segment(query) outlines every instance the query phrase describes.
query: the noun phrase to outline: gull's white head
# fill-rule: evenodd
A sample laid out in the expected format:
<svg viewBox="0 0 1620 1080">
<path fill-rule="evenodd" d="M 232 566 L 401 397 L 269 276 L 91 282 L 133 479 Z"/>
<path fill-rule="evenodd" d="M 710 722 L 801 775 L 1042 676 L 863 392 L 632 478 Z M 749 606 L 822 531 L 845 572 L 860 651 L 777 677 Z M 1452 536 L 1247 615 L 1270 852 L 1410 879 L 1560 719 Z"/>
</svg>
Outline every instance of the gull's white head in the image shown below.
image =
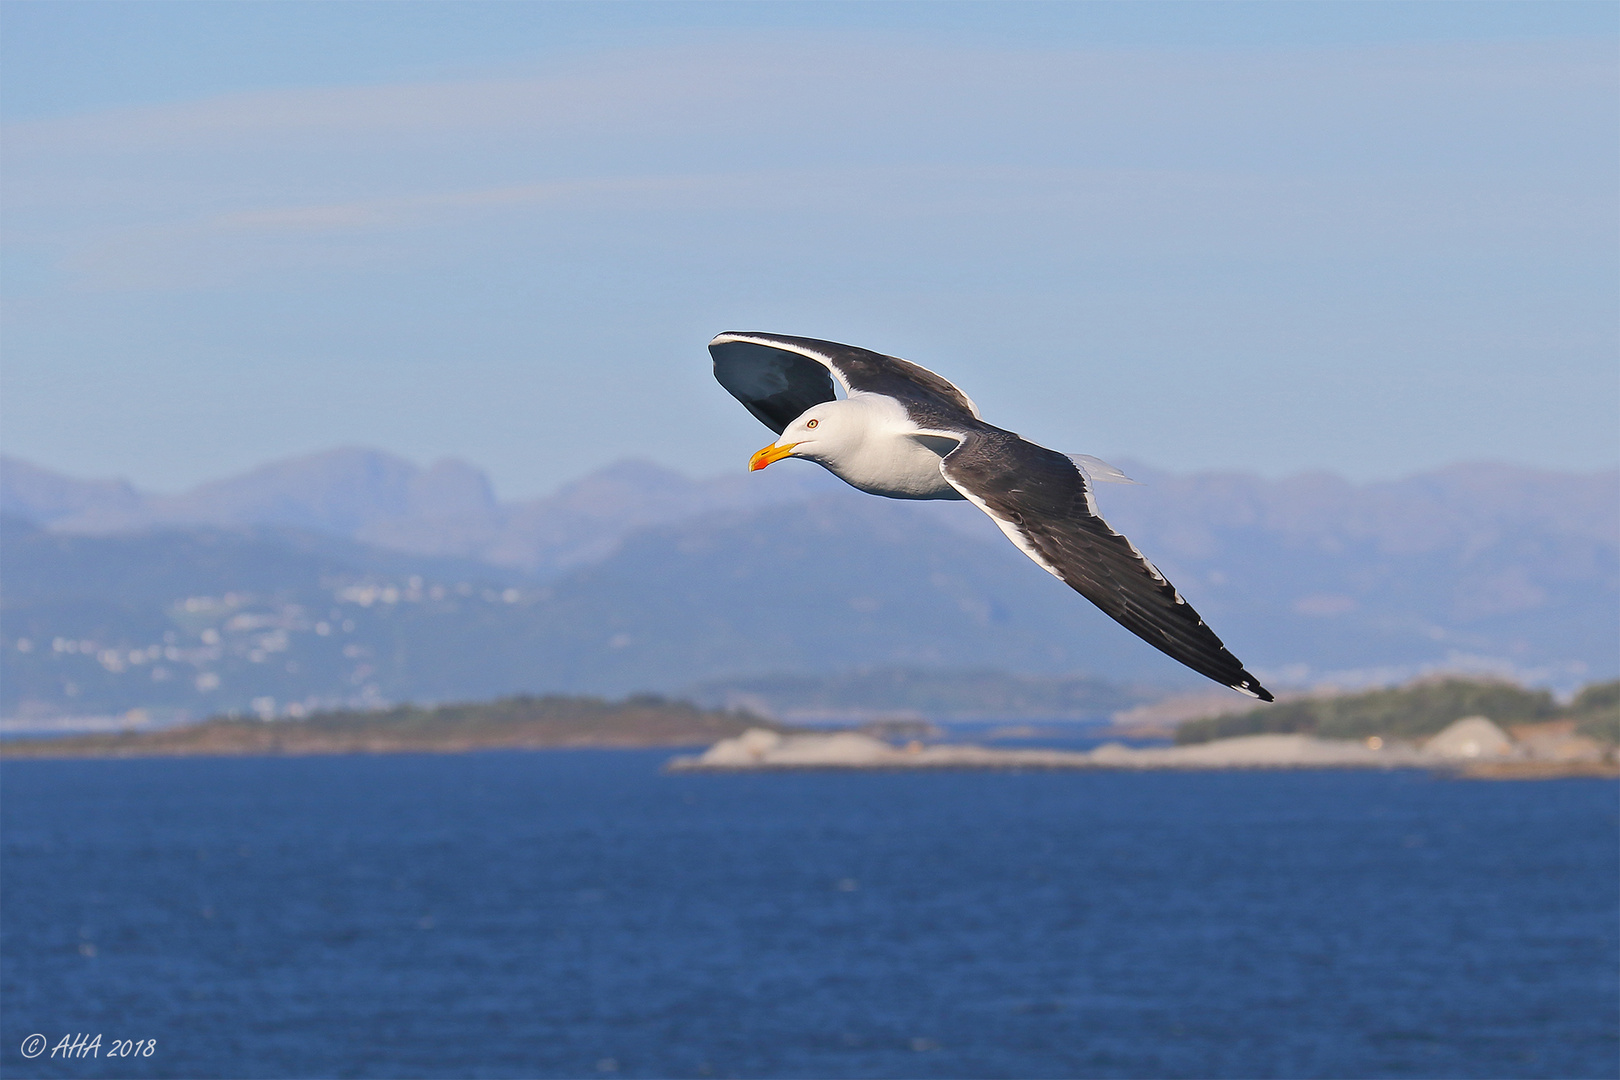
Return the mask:
<svg viewBox="0 0 1620 1080">
<path fill-rule="evenodd" d="M 845 399 L 820 403 L 807 410 L 786 427 L 777 441 L 754 454 L 750 461 L 750 471 L 761 470 L 774 462 L 790 456 L 804 458 L 828 465 L 850 456 L 866 437 L 868 418 L 856 402 Z"/>
</svg>

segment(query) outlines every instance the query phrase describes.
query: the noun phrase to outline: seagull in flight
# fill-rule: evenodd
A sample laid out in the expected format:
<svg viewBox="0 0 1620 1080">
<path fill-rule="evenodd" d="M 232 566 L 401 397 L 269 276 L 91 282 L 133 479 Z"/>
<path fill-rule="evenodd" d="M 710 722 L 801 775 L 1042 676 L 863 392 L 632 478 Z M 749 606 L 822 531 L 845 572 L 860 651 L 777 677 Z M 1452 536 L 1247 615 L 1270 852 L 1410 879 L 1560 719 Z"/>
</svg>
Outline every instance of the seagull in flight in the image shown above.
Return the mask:
<svg viewBox="0 0 1620 1080">
<path fill-rule="evenodd" d="M 975 404 L 946 379 L 912 362 L 851 346 L 817 339 L 756 332 L 724 332 L 709 343 L 717 381 L 780 438 L 753 455 L 749 468 L 756 471 L 788 456 L 812 460 L 863 492 L 898 499 L 966 499 L 983 511 L 1022 552 L 1140 638 L 1201 675 L 1250 696 L 1269 702 L 1274 698 L 1226 647 L 1162 573 L 1097 513 L 1091 482 L 1124 480 L 1123 475 L 1093 458 L 1071 459 L 983 421 Z"/>
</svg>

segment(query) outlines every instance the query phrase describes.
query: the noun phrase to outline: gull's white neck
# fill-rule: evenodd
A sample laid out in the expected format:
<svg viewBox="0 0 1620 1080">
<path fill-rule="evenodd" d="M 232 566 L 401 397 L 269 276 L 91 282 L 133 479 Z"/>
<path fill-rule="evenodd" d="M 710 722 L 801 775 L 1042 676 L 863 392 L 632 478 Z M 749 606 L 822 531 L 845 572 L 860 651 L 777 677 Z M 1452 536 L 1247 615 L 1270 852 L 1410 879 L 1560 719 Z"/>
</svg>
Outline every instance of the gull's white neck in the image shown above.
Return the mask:
<svg viewBox="0 0 1620 1080">
<path fill-rule="evenodd" d="M 963 499 L 962 495 L 945 480 L 940 470 L 941 457 L 955 448 L 955 441 L 921 434 L 900 402 L 886 396 L 856 391 L 843 401 L 826 404 L 836 407 L 840 438 L 802 455 L 818 462 L 855 488 L 875 495 L 905 499 Z"/>
</svg>

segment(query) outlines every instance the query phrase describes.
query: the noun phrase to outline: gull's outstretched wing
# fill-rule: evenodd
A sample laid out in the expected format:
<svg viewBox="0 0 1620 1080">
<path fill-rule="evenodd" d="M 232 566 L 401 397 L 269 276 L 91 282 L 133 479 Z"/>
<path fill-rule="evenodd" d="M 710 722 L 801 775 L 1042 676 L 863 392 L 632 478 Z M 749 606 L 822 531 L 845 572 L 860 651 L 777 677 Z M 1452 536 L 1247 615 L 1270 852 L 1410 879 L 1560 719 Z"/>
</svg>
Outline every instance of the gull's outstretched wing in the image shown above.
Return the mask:
<svg viewBox="0 0 1620 1080">
<path fill-rule="evenodd" d="M 832 375 L 825 365 L 798 353 L 744 340 L 724 340 L 725 334 L 710 343 L 716 380 L 758 419 L 778 435 L 795 419 L 813 406 L 836 399 Z"/>
<path fill-rule="evenodd" d="M 882 394 L 910 404 L 933 407 L 929 414 L 962 412 L 977 420 L 977 409 L 969 398 L 944 378 L 912 362 L 851 346 L 822 340 L 756 332 L 726 332 L 715 337 L 709 346 L 717 381 L 777 434 L 810 407 L 835 398 L 833 377 L 847 390 Z"/>
<path fill-rule="evenodd" d="M 996 522 L 1005 534 L 1036 563 L 1066 583 L 1136 635 L 1188 667 L 1231 688 L 1266 701 L 1273 699 L 1168 581 L 1125 537 L 1111 529 L 1096 511 L 1086 479 L 1068 457 L 1025 441 L 1012 433 L 986 427 L 963 438 L 957 449 L 941 459 L 941 471 L 948 481 Z"/>
</svg>

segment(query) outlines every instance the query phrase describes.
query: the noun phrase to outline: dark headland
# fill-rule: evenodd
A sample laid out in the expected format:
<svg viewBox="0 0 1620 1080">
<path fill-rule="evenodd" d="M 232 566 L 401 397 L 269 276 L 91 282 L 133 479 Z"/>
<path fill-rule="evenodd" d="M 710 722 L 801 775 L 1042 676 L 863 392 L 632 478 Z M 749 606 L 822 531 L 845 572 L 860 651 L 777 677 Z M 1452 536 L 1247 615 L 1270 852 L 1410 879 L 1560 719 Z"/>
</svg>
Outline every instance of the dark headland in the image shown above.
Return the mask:
<svg viewBox="0 0 1620 1080">
<path fill-rule="evenodd" d="M 492 749 L 683 747 L 704 746 L 754 728 L 788 730 L 772 721 L 741 711 L 704 710 L 690 704 L 651 696 L 634 696 L 615 702 L 592 698 L 552 696 L 515 696 L 488 702 L 423 707 L 406 705 L 380 711 L 331 711 L 302 718 L 270 721 L 219 716 L 195 725 L 158 730 L 40 739 L 13 739 L 0 744 L 0 757 L 13 758 L 294 755 L 421 752 L 450 753 Z"/>
</svg>

